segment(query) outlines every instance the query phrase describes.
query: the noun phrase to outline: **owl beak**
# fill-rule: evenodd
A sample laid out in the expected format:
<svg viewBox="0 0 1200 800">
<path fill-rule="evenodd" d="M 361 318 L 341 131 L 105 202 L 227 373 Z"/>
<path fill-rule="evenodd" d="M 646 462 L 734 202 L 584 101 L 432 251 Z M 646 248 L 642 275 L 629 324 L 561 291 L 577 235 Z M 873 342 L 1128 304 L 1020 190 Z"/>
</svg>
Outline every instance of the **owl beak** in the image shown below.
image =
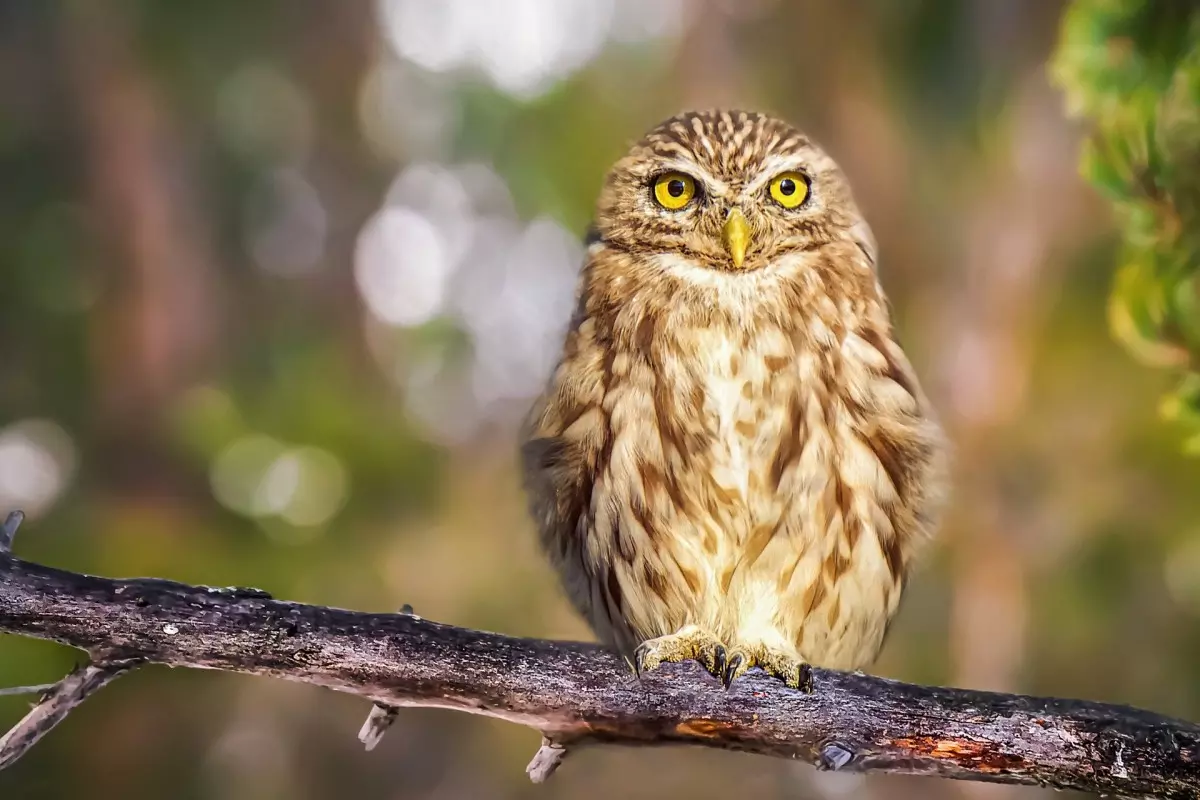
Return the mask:
<svg viewBox="0 0 1200 800">
<path fill-rule="evenodd" d="M 733 208 L 728 214 L 722 233 L 722 240 L 735 268 L 742 269 L 750 237 L 750 230 L 748 222 L 741 209 Z"/>
</svg>

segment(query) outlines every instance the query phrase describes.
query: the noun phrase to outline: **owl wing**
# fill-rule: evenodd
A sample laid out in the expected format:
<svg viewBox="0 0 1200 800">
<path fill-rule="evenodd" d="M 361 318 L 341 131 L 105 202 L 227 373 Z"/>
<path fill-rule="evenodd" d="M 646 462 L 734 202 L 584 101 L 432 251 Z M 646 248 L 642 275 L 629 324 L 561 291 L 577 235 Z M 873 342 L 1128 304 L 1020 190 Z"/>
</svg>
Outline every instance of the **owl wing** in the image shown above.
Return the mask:
<svg viewBox="0 0 1200 800">
<path fill-rule="evenodd" d="M 562 586 L 573 605 L 590 624 L 600 639 L 623 650 L 632 647 L 633 643 L 625 641 L 624 631 L 614 624 L 614 615 L 619 608 L 621 596 L 612 571 L 596 567 L 587 556 L 585 538 L 591 530 L 591 503 L 596 480 L 597 454 L 579 443 L 560 436 L 535 436 L 524 441 L 520 451 L 526 491 L 529 497 L 531 511 L 539 531 L 542 546 L 559 575 Z"/>
<path fill-rule="evenodd" d="M 624 601 L 612 568 L 594 558 L 594 504 L 601 501 L 595 495 L 612 448 L 612 431 L 602 405 L 611 380 L 611 349 L 601 345 L 612 336 L 605 326 L 598 325 L 581 292 L 564 344 L 563 356 L 539 401 L 533 407 L 522 432 L 520 454 L 524 485 L 543 548 L 560 577 L 564 589 L 576 609 L 587 619 L 600 639 L 623 650 L 633 647 L 622 625 L 615 625 Z"/>
<path fill-rule="evenodd" d="M 602 449 L 602 438 L 608 433 L 601 410 L 605 386 L 596 378 L 601 369 L 602 355 L 594 340 L 594 326 L 586 326 L 587 312 L 585 299 L 580 291 L 563 346 L 563 355 L 542 395 L 532 407 L 521 431 L 520 457 L 525 488 L 544 548 L 561 573 L 568 565 L 564 561 L 577 555 L 586 527 L 584 516 L 588 512 Z M 589 239 L 594 235 L 595 225 L 589 228 Z"/>
<path fill-rule="evenodd" d="M 588 505 L 593 472 L 579 446 L 559 436 L 537 436 L 524 440 L 520 452 L 525 486 L 544 546 L 552 556 L 556 556 L 578 536 L 581 518 Z"/>
</svg>

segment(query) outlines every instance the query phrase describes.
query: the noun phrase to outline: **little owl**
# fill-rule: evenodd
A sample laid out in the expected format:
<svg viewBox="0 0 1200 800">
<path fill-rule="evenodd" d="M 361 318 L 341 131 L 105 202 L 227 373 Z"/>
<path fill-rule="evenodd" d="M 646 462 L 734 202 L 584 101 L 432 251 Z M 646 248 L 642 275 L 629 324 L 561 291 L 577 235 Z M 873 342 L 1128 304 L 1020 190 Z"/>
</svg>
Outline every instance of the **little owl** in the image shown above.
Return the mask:
<svg viewBox="0 0 1200 800">
<path fill-rule="evenodd" d="M 808 665 L 857 670 L 873 661 L 895 612 L 911 561 L 936 522 L 944 457 L 941 431 L 896 336 L 876 272 L 876 244 L 836 163 L 802 133 L 780 120 L 750 112 L 711 111 L 678 115 L 651 131 L 614 165 L 602 188 L 573 316 L 557 368 L 527 421 L 521 450 L 526 486 L 541 541 L 571 600 L 603 641 L 623 653 L 640 673 L 666 662 L 696 659 L 727 685 L 751 667 L 759 667 L 795 688 L 808 688 Z"/>
</svg>

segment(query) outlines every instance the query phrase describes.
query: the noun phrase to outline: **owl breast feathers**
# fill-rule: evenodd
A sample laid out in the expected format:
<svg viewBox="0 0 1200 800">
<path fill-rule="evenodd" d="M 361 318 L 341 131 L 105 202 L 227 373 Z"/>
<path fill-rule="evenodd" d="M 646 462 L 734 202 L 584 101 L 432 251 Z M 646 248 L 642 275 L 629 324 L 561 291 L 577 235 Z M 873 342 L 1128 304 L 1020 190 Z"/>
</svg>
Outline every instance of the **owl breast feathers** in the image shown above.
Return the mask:
<svg viewBox="0 0 1200 800">
<path fill-rule="evenodd" d="M 701 112 L 675 116 L 646 135 L 609 173 L 602 191 L 576 306 L 560 362 L 526 422 L 522 450 L 526 487 L 541 540 L 570 598 L 600 637 L 645 670 L 664 662 L 696 658 L 725 681 L 756 665 L 797 686 L 805 663 L 854 670 L 872 662 L 894 615 L 912 559 L 936 523 L 944 459 L 941 433 L 906 356 L 897 343 L 875 269 L 875 245 L 837 165 L 799 131 L 779 120 L 748 112 Z"/>
</svg>

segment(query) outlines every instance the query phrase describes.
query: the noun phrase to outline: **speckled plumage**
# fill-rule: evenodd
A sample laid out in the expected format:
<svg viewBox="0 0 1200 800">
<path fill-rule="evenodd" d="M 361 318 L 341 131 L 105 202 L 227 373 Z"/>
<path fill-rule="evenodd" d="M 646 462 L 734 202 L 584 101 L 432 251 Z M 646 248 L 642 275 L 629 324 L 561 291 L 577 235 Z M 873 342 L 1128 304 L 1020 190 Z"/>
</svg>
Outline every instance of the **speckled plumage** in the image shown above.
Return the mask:
<svg viewBox="0 0 1200 800">
<path fill-rule="evenodd" d="M 748 112 L 701 112 L 675 116 L 645 136 L 611 169 L 598 202 L 594 234 L 561 361 L 527 421 L 522 450 L 526 484 L 541 541 L 573 602 L 601 638 L 644 666 L 695 656 L 715 672 L 758 665 L 794 682 L 800 662 L 850 670 L 868 665 L 878 652 L 914 555 L 936 523 L 944 458 L 941 434 L 892 326 L 875 270 L 875 244 L 840 171 L 828 156 L 788 123 Z M 656 205 L 651 188 L 656 177 L 671 170 L 692 175 L 699 190 L 693 203 L 676 212 Z M 772 178 L 793 169 L 811 181 L 804 205 L 789 211 L 772 202 L 765 187 Z M 744 264 L 735 270 L 722 239 L 722 227 L 734 206 L 743 212 L 751 233 Z"/>
</svg>

